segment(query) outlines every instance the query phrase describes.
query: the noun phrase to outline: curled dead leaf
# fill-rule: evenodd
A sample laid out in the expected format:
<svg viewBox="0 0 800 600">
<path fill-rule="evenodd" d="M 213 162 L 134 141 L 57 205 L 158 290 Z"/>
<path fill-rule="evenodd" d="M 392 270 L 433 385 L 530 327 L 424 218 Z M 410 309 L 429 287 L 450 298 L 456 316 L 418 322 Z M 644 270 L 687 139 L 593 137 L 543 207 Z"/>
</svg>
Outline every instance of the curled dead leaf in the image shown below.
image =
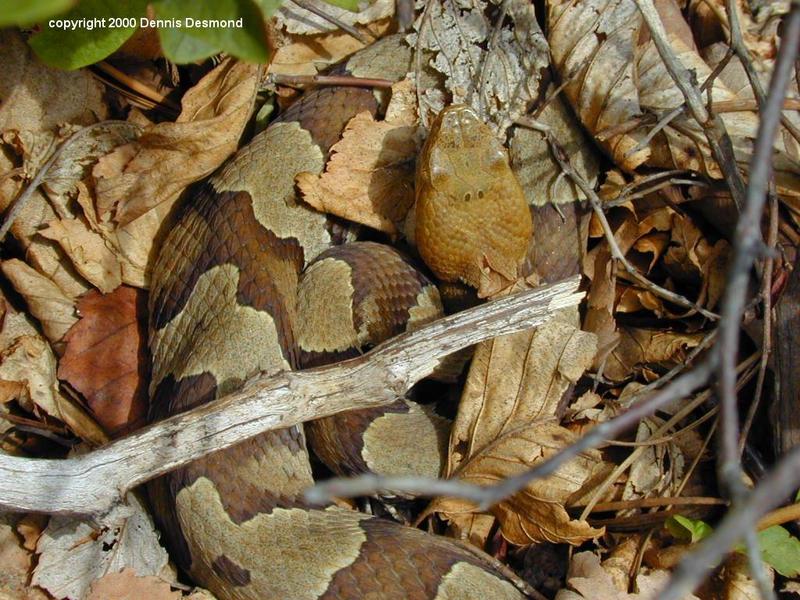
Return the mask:
<svg viewBox="0 0 800 600">
<path fill-rule="evenodd" d="M 556 408 L 566 389 L 580 377 L 593 359 L 595 347 L 594 335 L 579 330 L 568 322 L 576 320 L 576 312 L 549 321 L 534 331 L 503 337 L 480 345 L 476 351 L 451 435 L 447 475 L 481 485 L 489 485 L 527 469 L 573 442 L 576 436 L 555 421 Z M 532 483 L 521 492 L 492 508 L 491 513 L 500 520 L 503 536 L 519 545 L 540 541 L 578 544 L 601 534 L 602 530 L 593 528 L 584 521 L 570 519 L 563 505 L 583 495 L 585 487 L 611 470 L 597 451 L 582 454 L 549 477 Z M 473 513 L 476 507 L 469 502 L 448 498 L 436 498 L 426 512 L 439 512 L 446 518 Z M 464 531 L 465 536 L 475 536 L 478 532 Z"/>
<path fill-rule="evenodd" d="M 564 91 L 584 126 L 592 133 L 619 167 L 630 173 L 642 165 L 672 169 L 688 169 L 720 180 L 722 173 L 712 154 L 702 127 L 686 112 L 679 114 L 659 130 L 654 130 L 657 121 L 671 110 L 684 104 L 684 98 L 665 66 L 634 2 L 615 0 L 554 0 L 548 4 L 548 29 L 554 67 L 567 84 Z M 714 106 L 731 138 L 736 162 L 743 172 L 747 172 L 758 123 L 755 105 L 737 106 L 734 113 L 722 110 L 723 106 L 742 100 L 717 76 L 712 87 Z M 704 60 L 695 46 L 691 32 L 675 0 L 657 0 L 655 4 L 667 35 L 667 40 L 681 63 L 694 74 L 698 82 L 707 81 L 714 67 Z M 779 190 L 795 194 L 800 187 L 800 165 L 780 139 L 775 146 L 775 159 Z"/>
<path fill-rule="evenodd" d="M 582 454 L 547 478 L 535 481 L 519 493 L 493 507 L 490 512 L 500 521 L 503 536 L 514 544 L 523 545 L 543 541 L 578 545 L 602 534 L 604 530 L 591 527 L 587 522 L 570 518 L 564 507 L 565 503 L 583 496 L 611 470 L 596 451 L 589 451 Z M 534 422 L 506 433 L 462 465 L 452 476 L 471 484 L 487 486 L 514 475 L 547 458 L 577 440 L 577 436 L 551 420 Z M 477 508 L 468 501 L 451 498 L 436 498 L 426 511 L 441 513 L 444 518 L 454 515 L 473 513 Z"/>
<path fill-rule="evenodd" d="M 657 365 L 666 370 L 684 361 L 687 351 L 700 343 L 704 336 L 703 334 L 689 334 L 667 331 L 633 328 L 621 328 L 619 345 L 611 352 L 606 361 L 603 375 L 614 381 L 621 381 L 627 379 L 638 369 L 647 364 Z"/>
<path fill-rule="evenodd" d="M 66 332 L 77 320 L 74 305 L 74 298 L 67 294 L 51 279 L 43 275 L 23 261 L 16 259 L 10 259 L 0 263 L 0 267 L 5 275 L 20 295 L 25 299 L 31 315 L 38 319 L 47 338 L 54 343 L 60 341 Z"/>
<path fill-rule="evenodd" d="M 253 107 L 258 83 L 258 66 L 229 60 L 224 61 L 183 96 L 182 112 L 175 122 L 164 122 L 148 126 L 136 141 L 121 145 L 101 158 L 93 168 L 90 183 L 78 197 L 88 228 L 102 237 L 108 247 L 112 248 L 120 266 L 123 282 L 138 287 L 146 286 L 147 267 L 155 237 L 164 219 L 184 189 L 190 184 L 208 175 L 236 150 L 239 139 Z M 96 269 L 105 271 L 99 264 Z M 106 255 L 98 253 L 97 259 Z"/>
<path fill-rule="evenodd" d="M 168 567 L 168 557 L 166 551 L 161 547 L 151 518 L 134 494 L 129 494 L 129 504 L 115 509 L 104 519 L 105 526 L 99 529 L 88 521 L 66 516 L 53 516 L 37 545 L 38 563 L 33 573 L 32 584 L 42 587 L 57 598 L 85 598 L 94 582 L 105 575 L 118 572 L 128 567 L 142 576 L 156 576 L 165 577 L 167 581 L 174 581 L 174 575 Z"/>
</svg>

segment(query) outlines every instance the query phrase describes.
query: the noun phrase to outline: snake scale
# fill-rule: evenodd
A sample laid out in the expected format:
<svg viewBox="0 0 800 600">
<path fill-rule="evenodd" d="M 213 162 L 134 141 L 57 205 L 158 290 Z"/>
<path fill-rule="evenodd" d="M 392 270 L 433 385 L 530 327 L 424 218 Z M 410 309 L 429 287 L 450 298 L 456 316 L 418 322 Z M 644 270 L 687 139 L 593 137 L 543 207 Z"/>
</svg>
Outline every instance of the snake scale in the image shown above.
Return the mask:
<svg viewBox="0 0 800 600">
<path fill-rule="evenodd" d="M 435 286 L 395 250 L 368 241 L 339 245 L 350 237 L 347 229 L 297 202 L 294 181 L 298 172 L 321 173 L 329 150 L 350 118 L 362 111 L 377 112 L 378 102 L 372 91 L 348 86 L 310 90 L 226 163 L 214 177 L 187 195 L 154 265 L 150 299 L 150 344 L 153 360 L 151 419 L 158 420 L 226 395 L 258 371 L 267 374 L 326 362 L 440 316 L 442 306 Z M 190 578 L 222 599 L 255 599 L 402 598 L 417 599 L 520 598 L 525 597 L 487 556 L 440 537 L 338 506 L 315 507 L 305 504 L 301 493 L 313 482 L 303 427 L 267 432 L 227 449 L 209 455 L 147 484 L 156 519 L 173 557 Z M 363 459 L 371 424 L 394 415 L 420 415 L 420 411 L 400 401 L 387 409 L 340 415 L 308 427 L 318 456 L 337 472 L 360 472 L 387 463 L 377 452 Z M 397 37 L 389 37 L 354 55 L 337 70 L 357 76 L 400 79 L 410 67 L 410 52 Z M 488 162 L 489 169 L 509 168 L 500 148 Z M 435 233 L 424 219 L 417 227 L 428 250 L 437 246 L 424 238 Z M 514 235 L 528 238 L 530 225 L 514 220 Z M 434 187 L 447 179 L 435 169 L 426 179 Z M 469 282 L 477 275 L 452 273 L 451 277 Z M 434 221 L 442 218 L 435 205 L 426 209 Z M 336 298 L 345 300 L 346 313 L 334 308 Z M 434 273 L 450 267 L 434 258 Z M 491 235 L 505 235 L 493 222 Z"/>
</svg>

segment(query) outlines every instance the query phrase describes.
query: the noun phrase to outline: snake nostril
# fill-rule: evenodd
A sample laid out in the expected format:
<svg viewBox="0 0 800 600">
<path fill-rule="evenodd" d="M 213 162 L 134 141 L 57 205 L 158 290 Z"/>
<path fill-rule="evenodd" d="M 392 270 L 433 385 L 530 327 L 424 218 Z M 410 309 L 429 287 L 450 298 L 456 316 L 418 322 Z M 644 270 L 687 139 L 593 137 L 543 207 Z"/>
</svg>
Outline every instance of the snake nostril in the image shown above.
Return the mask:
<svg viewBox="0 0 800 600">
<path fill-rule="evenodd" d="M 471 192 L 466 192 L 464 196 L 464 201 L 468 202 L 471 201 L 472 197 L 472 196 Z"/>
<path fill-rule="evenodd" d="M 477 198 L 479 199 L 483 199 L 484 197 L 484 191 L 481 189 L 480 188 L 477 192 Z"/>
</svg>

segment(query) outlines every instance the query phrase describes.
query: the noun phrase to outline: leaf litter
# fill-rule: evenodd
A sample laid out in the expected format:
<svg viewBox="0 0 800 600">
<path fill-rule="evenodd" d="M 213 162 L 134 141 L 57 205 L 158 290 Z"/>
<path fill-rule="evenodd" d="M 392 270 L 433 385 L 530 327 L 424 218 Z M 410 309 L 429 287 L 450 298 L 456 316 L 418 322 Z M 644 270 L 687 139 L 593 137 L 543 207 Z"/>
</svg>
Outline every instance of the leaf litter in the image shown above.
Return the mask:
<svg viewBox="0 0 800 600">
<path fill-rule="evenodd" d="M 470 103 L 508 144 L 512 167 L 524 185 L 535 223 L 557 222 L 586 196 L 561 171 L 540 127 L 555 131 L 578 173 L 600 193 L 617 247 L 643 275 L 710 310 L 717 310 L 724 284 L 732 233 L 718 214 L 726 193 L 702 130 L 686 110 L 659 121 L 684 103 L 630 0 L 548 0 L 543 16 L 521 1 L 452 0 L 421 3 L 408 42 L 420 52 L 410 77 L 395 88 L 388 114 L 377 120 L 359 114 L 347 127 L 322 176 L 297 178 L 308 204 L 401 240 L 413 215 L 413 161 L 432 117 L 447 103 Z M 85 70 L 67 74 L 39 65 L 19 35 L 4 31 L 0 43 L 11 74 L 1 78 L 0 152 L 0 207 L 7 210 L 60 148 L 64 148 L 10 228 L 19 251 L 4 256 L 0 268 L 18 296 L 5 301 L 0 335 L 0 432 L 7 438 L 2 450 L 17 453 L 31 447 L 19 419 L 96 444 L 135 425 L 142 416 L 143 358 L 137 344 L 144 318 L 135 308 L 148 282 L 148 262 L 160 229 L 184 188 L 208 175 L 236 150 L 256 103 L 261 69 L 224 59 L 183 95 L 181 115 L 173 122 L 132 110 L 120 125 L 95 125 L 113 113 L 102 97 L 102 88 Z M 612 256 L 612 248 L 595 215 L 576 237 L 551 226 L 535 229 L 534 238 L 575 258 L 588 286 L 584 312 L 562 315 L 537 330 L 479 344 L 455 394 L 461 395 L 444 474 L 487 486 L 530 467 L 574 442 L 587 429 L 614 416 L 649 383 L 682 364 L 708 333 L 712 325 L 633 280 Z M 598 495 L 597 488 L 629 454 L 624 445 L 583 452 L 554 473 L 482 514 L 471 503 L 436 497 L 424 511 L 429 527 L 472 542 L 511 563 L 529 544 L 565 544 L 594 550 L 574 553 L 556 598 L 654 598 L 684 547 L 660 529 L 646 545 L 629 527 L 646 514 L 636 502 L 683 494 L 714 496 L 719 492 L 696 472 L 708 469 L 702 430 L 690 428 L 696 412 L 664 435 L 661 416 L 646 420 L 620 443 L 637 447 L 636 460 Z M 181 597 L 147 516 L 135 502 L 99 529 L 87 521 L 53 518 L 43 534 L 30 533 L 39 556 L 20 544 L 19 523 L 8 519 L 1 523 L 0 552 L 18 569 L 0 583 L 0 592 L 19 589 L 33 599 L 41 592 L 25 582 L 36 560 L 33 583 L 62 598 Z M 674 50 L 702 85 L 726 52 L 723 2 L 689 2 L 683 14 L 671 0 L 655 2 Z M 270 72 L 310 76 L 361 46 L 358 42 L 288 5 L 278 17 L 280 47 Z M 746 175 L 757 121 L 754 97 L 738 59 L 733 59 L 712 83 L 712 105 L 731 135 L 737 163 Z M 791 228 L 798 212 L 798 142 L 784 125 L 774 149 L 777 190 Z M 765 85 L 774 60 L 776 29 L 739 6 L 745 39 Z M 698 598 L 755 598 L 754 583 L 734 554 Z M 351 24 L 382 34 L 391 22 L 393 3 L 381 1 L 356 14 L 323 6 Z M 535 260 L 524 284 L 556 278 L 557 261 Z M 580 514 L 587 504 L 621 502 L 627 509 Z M 98 134 L 68 148 L 64 142 L 93 123 Z M 627 569 L 642 542 L 644 562 L 638 573 Z M 129 338 L 111 358 L 117 328 Z M 35 82 L 24 94 L 14 80 Z M 786 102 L 799 98 L 795 85 Z M 54 110 L 56 89 L 64 96 Z"/>
</svg>

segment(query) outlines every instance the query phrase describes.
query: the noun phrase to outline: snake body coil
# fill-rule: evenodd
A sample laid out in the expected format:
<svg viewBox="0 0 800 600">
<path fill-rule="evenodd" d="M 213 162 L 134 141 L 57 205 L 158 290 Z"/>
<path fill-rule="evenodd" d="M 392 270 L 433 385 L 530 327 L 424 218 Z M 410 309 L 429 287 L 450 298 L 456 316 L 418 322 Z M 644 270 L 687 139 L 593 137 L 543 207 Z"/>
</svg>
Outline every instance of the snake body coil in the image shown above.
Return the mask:
<svg viewBox="0 0 800 600">
<path fill-rule="evenodd" d="M 334 295 L 362 295 L 369 278 L 360 267 L 374 263 L 370 249 L 328 250 L 339 234 L 323 216 L 297 203 L 293 179 L 299 171 L 321 172 L 328 151 L 349 118 L 363 110 L 375 111 L 378 105 L 371 91 L 354 88 L 328 88 L 310 92 L 238 153 L 212 179 L 188 199 L 164 243 L 154 269 L 151 296 L 151 349 L 153 357 L 151 417 L 156 420 L 194 407 L 233 391 L 252 375 L 299 368 L 303 357 L 309 364 L 340 348 L 336 337 L 319 336 L 325 302 L 311 293 L 296 300 L 302 269 L 319 256 L 304 278 L 313 281 L 319 264 L 337 262 L 343 280 L 328 284 Z M 313 483 L 303 427 L 268 432 L 203 458 L 147 484 L 153 507 L 174 559 L 197 582 L 222 599 L 425 598 L 521 598 L 520 592 L 480 553 L 423 532 L 335 506 L 323 509 L 306 506 L 301 493 Z M 438 295 L 390 250 L 380 250 L 392 281 L 406 281 L 398 287 L 384 286 L 384 295 L 402 296 L 400 308 L 383 309 L 377 299 L 345 319 L 344 338 L 371 333 L 362 316 L 371 310 L 380 312 L 386 327 L 376 335 L 384 338 L 398 333 L 400 315 L 425 320 L 438 313 Z M 392 37 L 357 54 L 343 69 L 360 76 L 400 77 L 408 67 L 408 50 Z M 330 452 L 330 463 L 352 461 L 352 471 L 367 468 L 345 450 Z M 325 429 L 333 440 L 340 431 L 335 423 Z"/>
</svg>

